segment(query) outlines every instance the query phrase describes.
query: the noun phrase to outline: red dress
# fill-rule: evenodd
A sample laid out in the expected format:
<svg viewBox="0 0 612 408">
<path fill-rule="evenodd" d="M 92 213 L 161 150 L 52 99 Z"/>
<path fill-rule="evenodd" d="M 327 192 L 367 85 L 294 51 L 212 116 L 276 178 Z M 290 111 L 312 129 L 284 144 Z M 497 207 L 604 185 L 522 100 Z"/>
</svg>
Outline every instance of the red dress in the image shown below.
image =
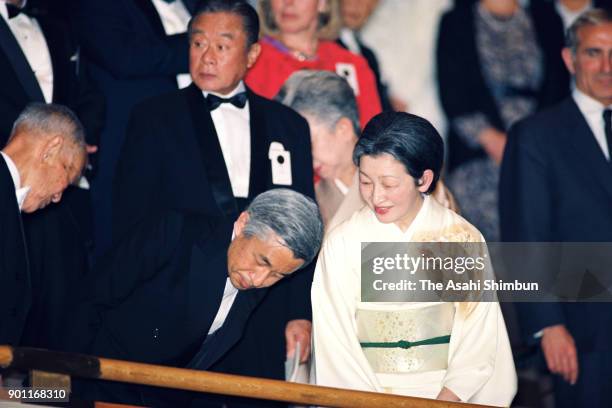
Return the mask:
<svg viewBox="0 0 612 408">
<path fill-rule="evenodd" d="M 349 51 L 330 41 L 320 41 L 316 59 L 300 61 L 291 55 L 288 50 L 275 40 L 265 36 L 261 42 L 262 51 L 256 63 L 247 73 L 245 82 L 254 92 L 268 98 L 274 98 L 284 83 L 293 72 L 304 69 L 323 70 L 335 72 L 346 78 L 349 83 L 355 91 L 362 129 L 372 117 L 381 112 L 380 100 L 376 86 L 375 77 L 364 58 Z"/>
</svg>

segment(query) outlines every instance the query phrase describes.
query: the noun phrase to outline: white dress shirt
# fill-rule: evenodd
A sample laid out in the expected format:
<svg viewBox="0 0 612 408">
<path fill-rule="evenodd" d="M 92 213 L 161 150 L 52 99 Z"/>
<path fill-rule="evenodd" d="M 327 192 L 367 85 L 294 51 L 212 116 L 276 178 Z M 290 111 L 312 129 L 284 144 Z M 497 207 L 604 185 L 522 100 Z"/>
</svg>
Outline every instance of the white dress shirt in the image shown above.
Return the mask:
<svg viewBox="0 0 612 408">
<path fill-rule="evenodd" d="M 176 0 L 170 3 L 160 0 L 151 0 L 158 13 L 162 22 L 166 35 L 170 35 L 184 33 L 186 32 L 191 16 L 189 12 L 181 0 Z M 189 73 L 177 74 L 177 83 L 179 88 L 183 88 L 191 84 L 192 81 Z"/>
<path fill-rule="evenodd" d="M 213 333 L 222 327 L 227 317 L 235 299 L 238 293 L 238 289 L 234 287 L 229 278 L 227 278 L 221 303 L 217 313 L 212 323 L 208 332 L 208 336 Z"/>
<path fill-rule="evenodd" d="M 607 160 L 610 160 L 610 156 L 604 128 L 603 110 L 608 109 L 612 109 L 612 106 L 605 106 L 596 100 L 585 94 L 576 88 L 573 92 L 573 98 L 582 114 L 585 118 L 595 138 Z"/>
<path fill-rule="evenodd" d="M 249 102 L 247 101 L 245 107 L 241 109 L 229 103 L 224 103 L 210 113 L 216 130 L 231 184 L 234 197 L 247 198 L 249 193 L 250 164 L 251 152 L 250 117 Z M 234 95 L 241 92 L 245 92 L 246 89 L 242 81 L 232 92 L 226 95 L 212 94 L 225 98 L 229 98 Z M 208 92 L 202 91 L 206 98 Z"/>
<path fill-rule="evenodd" d="M 3 152 L 0 152 L 1 157 L 2 156 L 6 163 L 14 185 L 15 187 L 15 192 L 19 210 L 21 210 L 23 204 L 30 190 L 30 186 L 21 187 L 21 181 L 19 173 L 17 167 L 9 156 Z"/>
<path fill-rule="evenodd" d="M 11 19 L 8 18 L 8 13 L 5 0 L 0 0 L 0 14 L 10 28 L 27 60 L 34 74 L 41 89 L 46 102 L 51 104 L 53 93 L 53 71 L 50 53 L 43 33 L 36 19 L 29 17 L 22 13 Z"/>
<path fill-rule="evenodd" d="M 562 4 L 561 0 L 555 0 L 555 7 L 562 20 L 564 26 L 564 30 L 567 30 L 572 23 L 584 12 L 592 8 L 592 1 L 588 1 L 581 9 L 574 11 L 570 10 Z"/>
<path fill-rule="evenodd" d="M 208 334 L 209 335 L 221 328 L 225 321 L 234 302 L 235 298 L 238 293 L 238 289 L 235 287 L 233 285 L 228 277 L 225 284 L 223 296 L 220 306 L 214 319 L 209 329 Z M 233 231 L 231 240 L 233 241 L 235 237 L 235 233 Z"/>
<path fill-rule="evenodd" d="M 340 39 L 347 48 L 350 51 L 356 54 L 361 55 L 361 48 L 359 44 L 354 31 L 348 28 L 341 28 L 339 35 Z"/>
</svg>

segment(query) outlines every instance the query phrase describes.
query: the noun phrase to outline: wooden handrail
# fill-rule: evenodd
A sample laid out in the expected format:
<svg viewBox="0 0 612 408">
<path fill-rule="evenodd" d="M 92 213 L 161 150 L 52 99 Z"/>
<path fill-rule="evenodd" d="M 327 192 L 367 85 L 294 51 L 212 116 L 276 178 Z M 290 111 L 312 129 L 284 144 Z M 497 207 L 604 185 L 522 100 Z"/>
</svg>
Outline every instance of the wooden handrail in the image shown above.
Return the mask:
<svg viewBox="0 0 612 408">
<path fill-rule="evenodd" d="M 194 391 L 287 402 L 296 404 L 335 407 L 368 408 L 382 407 L 387 408 L 473 408 L 486 406 L 473 404 L 447 402 L 413 397 L 404 397 L 388 394 L 358 391 L 302 384 L 266 379 L 146 364 L 35 349 L 0 346 L 0 367 L 9 367 L 27 370 L 35 369 L 75 376 Z"/>
</svg>

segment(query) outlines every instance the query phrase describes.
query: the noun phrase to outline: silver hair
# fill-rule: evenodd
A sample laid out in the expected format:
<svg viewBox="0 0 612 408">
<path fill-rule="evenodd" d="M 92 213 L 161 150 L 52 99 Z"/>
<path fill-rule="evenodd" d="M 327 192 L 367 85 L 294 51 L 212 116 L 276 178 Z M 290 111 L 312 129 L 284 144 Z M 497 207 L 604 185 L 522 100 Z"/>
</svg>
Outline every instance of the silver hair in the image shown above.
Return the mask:
<svg viewBox="0 0 612 408">
<path fill-rule="evenodd" d="M 304 260 L 304 266 L 311 262 L 318 252 L 321 245 L 323 233 L 323 223 L 317 205 L 314 200 L 299 193 L 288 189 L 273 189 L 260 194 L 253 200 L 246 210 L 249 215 L 249 219 L 243 230 L 243 234 L 247 237 L 256 237 L 262 240 L 269 240 L 271 232 L 275 234 L 281 239 L 283 244 L 292 251 L 295 258 Z"/>
<path fill-rule="evenodd" d="M 77 116 L 68 108 L 62 105 L 54 104 L 30 103 L 22 112 L 14 123 L 9 141 L 18 133 L 23 132 L 27 132 L 31 134 L 39 134 L 43 135 L 60 134 L 69 138 L 73 145 L 83 152 L 85 151 L 85 133 L 84 128 Z"/>
<path fill-rule="evenodd" d="M 345 79 L 333 72 L 312 70 L 302 70 L 294 73 L 289 77 L 275 99 L 292 108 L 302 115 L 307 114 L 313 116 L 330 130 L 333 130 L 339 120 L 344 117 L 350 120 L 356 135 L 360 133 L 359 115 L 355 96 L 353 90 Z"/>
<path fill-rule="evenodd" d="M 586 26 L 596 26 L 606 24 L 612 22 L 612 16 L 608 10 L 600 8 L 594 8 L 582 13 L 571 25 L 566 31 L 565 44 L 567 48 L 568 48 L 575 54 L 579 45 L 579 38 L 578 36 L 580 29 Z"/>
</svg>

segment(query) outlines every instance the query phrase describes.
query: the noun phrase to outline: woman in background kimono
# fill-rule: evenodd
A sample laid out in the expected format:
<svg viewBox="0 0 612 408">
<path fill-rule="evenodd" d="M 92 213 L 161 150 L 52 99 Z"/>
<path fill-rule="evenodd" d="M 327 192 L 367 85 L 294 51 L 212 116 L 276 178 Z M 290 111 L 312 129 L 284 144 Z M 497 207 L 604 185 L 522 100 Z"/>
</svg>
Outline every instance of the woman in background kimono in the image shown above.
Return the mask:
<svg viewBox="0 0 612 408">
<path fill-rule="evenodd" d="M 361 302 L 361 242 L 484 242 L 480 232 L 454 212 L 445 208 L 428 195 L 435 189 L 443 161 L 443 143 L 439 135 L 428 121 L 408 113 L 386 112 L 375 117 L 366 127 L 355 149 L 354 160 L 359 168 L 360 193 L 367 205 L 329 233 L 319 257 L 312 288 L 314 371 L 316 384 L 328 386 L 502 406 L 509 406 L 516 391 L 516 375 L 504 320 L 497 302 L 403 302 L 397 303 Z M 427 344 L 403 348 L 393 345 L 400 341 L 423 341 Z M 385 343 L 386 347 L 376 346 Z"/>
</svg>

